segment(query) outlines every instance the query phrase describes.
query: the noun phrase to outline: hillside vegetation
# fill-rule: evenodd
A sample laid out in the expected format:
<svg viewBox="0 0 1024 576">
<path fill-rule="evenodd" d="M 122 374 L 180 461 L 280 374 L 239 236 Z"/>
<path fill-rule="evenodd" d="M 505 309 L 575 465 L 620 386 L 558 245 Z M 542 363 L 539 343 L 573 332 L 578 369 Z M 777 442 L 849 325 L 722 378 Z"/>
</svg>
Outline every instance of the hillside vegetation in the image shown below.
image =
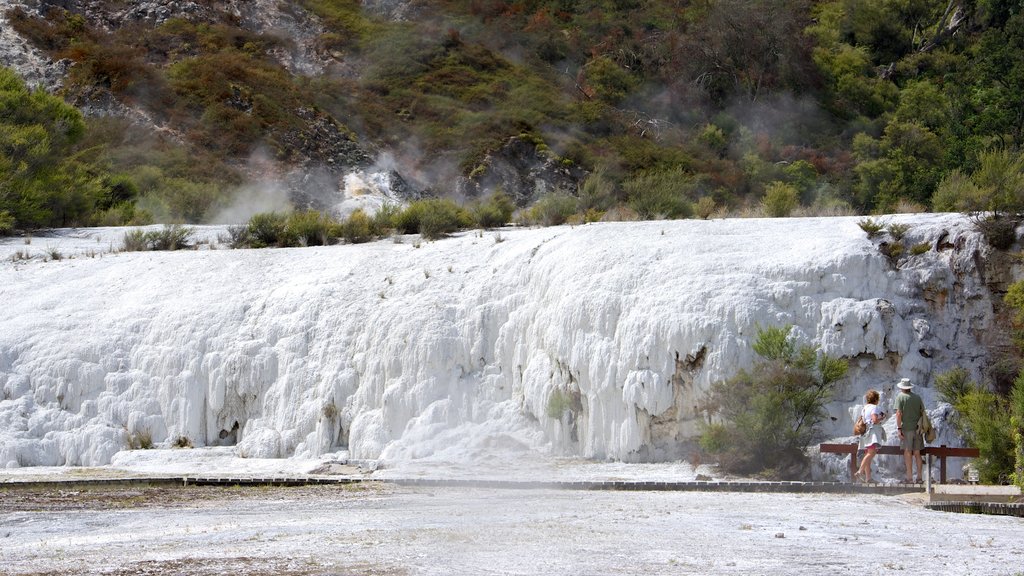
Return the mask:
<svg viewBox="0 0 1024 576">
<path fill-rule="evenodd" d="M 304 0 L 286 3 L 291 11 L 313 14 L 322 26 L 310 48 L 323 72 L 295 73 L 278 56 L 297 48 L 298 39 L 253 31 L 236 15 L 214 3 L 163 20 L 129 19 L 112 26 L 97 15 L 125 4 L 117 1 L 42 2 L 37 10 L 17 8 L 6 14 L 13 28 L 53 58 L 72 62 L 60 98 L 87 111 L 110 101 L 144 113 L 152 126 L 107 115 L 80 114 L 45 95 L 29 91 L 7 71 L 0 82 L 0 230 L 105 223 L 201 221 L 220 209 L 252 174 L 251 159 L 257 155 L 284 167 L 327 167 L 332 174 L 369 163 L 375 154 L 389 151 L 420 194 L 481 197 L 510 186 L 504 166 L 512 165 L 524 179 L 539 165 L 563 178 L 542 197 L 508 191 L 521 209 L 539 201 L 580 219 L 707 217 L 716 214 L 880 213 L 893 211 L 998 209 L 1014 214 L 1024 202 L 1024 2 L 1001 0 L 707 0 L 427 0 L 406 5 L 410 17 L 401 20 L 368 13 L 354 0 Z"/>
</svg>

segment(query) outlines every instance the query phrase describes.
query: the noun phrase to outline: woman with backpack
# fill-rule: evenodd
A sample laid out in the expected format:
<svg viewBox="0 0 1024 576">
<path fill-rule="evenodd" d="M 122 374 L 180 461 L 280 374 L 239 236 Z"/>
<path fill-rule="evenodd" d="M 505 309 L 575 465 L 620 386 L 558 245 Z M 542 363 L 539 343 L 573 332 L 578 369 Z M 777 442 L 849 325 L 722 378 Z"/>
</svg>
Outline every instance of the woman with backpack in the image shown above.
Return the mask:
<svg viewBox="0 0 1024 576">
<path fill-rule="evenodd" d="M 867 483 L 872 482 L 871 473 L 871 462 L 877 453 L 877 449 L 886 441 L 887 437 L 882 425 L 886 415 L 878 406 L 880 398 L 879 392 L 875 390 L 869 390 L 865 395 L 865 404 L 855 425 L 855 433 L 860 435 L 859 448 L 866 452 L 861 462 L 858 471 L 854 474 L 853 481 L 862 480 Z"/>
</svg>

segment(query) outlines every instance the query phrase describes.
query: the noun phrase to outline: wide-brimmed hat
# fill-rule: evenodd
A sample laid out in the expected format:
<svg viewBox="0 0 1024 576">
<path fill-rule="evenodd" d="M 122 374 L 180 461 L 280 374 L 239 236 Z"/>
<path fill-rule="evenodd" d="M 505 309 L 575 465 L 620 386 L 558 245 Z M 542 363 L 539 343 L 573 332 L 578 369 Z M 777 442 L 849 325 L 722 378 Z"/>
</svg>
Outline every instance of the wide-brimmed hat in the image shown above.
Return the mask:
<svg viewBox="0 0 1024 576">
<path fill-rule="evenodd" d="M 899 389 L 908 391 L 912 389 L 913 385 L 909 378 L 902 378 L 897 385 Z"/>
</svg>

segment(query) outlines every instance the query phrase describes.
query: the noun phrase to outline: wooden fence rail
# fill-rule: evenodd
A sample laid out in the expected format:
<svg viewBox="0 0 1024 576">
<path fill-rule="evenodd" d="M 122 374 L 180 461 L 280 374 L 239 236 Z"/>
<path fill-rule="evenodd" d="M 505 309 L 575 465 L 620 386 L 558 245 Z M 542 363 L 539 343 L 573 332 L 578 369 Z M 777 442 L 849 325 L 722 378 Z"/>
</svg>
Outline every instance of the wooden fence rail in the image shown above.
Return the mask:
<svg viewBox="0 0 1024 576">
<path fill-rule="evenodd" d="M 933 456 L 939 458 L 940 483 L 946 483 L 947 477 L 946 458 L 954 457 L 967 458 L 976 458 L 980 455 L 978 448 L 959 448 L 942 445 L 925 447 L 921 452 L 923 457 Z M 850 473 L 852 479 L 858 468 L 857 464 L 858 444 L 845 444 L 823 443 L 819 445 L 820 453 L 850 454 Z M 899 446 L 883 445 L 878 448 L 878 455 L 902 455 L 903 451 Z"/>
</svg>

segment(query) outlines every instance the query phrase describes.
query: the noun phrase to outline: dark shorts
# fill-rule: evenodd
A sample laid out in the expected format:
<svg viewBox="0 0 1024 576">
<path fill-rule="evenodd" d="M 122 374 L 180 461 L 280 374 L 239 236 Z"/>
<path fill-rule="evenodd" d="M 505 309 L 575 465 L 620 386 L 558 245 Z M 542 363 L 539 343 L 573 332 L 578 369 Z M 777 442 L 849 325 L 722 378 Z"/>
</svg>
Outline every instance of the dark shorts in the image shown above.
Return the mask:
<svg viewBox="0 0 1024 576">
<path fill-rule="evenodd" d="M 905 432 L 900 444 L 901 449 L 905 451 L 921 451 L 924 447 L 924 441 L 921 435 L 915 431 L 909 433 Z"/>
</svg>

